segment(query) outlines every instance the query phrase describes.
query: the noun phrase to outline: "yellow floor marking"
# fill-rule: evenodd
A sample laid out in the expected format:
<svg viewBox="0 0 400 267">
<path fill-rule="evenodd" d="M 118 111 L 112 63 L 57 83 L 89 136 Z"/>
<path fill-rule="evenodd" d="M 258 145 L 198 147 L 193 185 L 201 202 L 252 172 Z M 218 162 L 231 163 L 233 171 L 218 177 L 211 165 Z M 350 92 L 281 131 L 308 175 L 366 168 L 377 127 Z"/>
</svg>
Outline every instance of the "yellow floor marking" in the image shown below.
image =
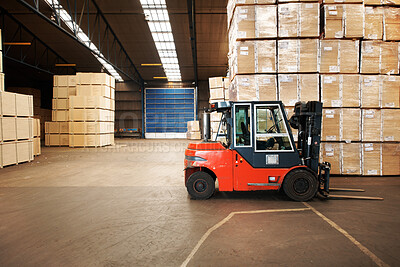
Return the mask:
<svg viewBox="0 0 400 267">
<path fill-rule="evenodd" d="M 346 231 L 334 222 L 325 216 L 310 205 L 310 204 L 303 202 L 304 205 L 309 208 L 317 215 L 320 217 L 329 224 L 335 229 L 339 232 L 341 233 L 355 245 L 365 254 L 374 261 L 374 262 L 377 266 L 381 266 L 383 267 L 390 266 L 384 262 L 368 249 L 364 246 Z"/>
<path fill-rule="evenodd" d="M 212 232 L 216 230 L 231 219 L 234 215 L 241 214 L 251 214 L 264 213 L 283 212 L 287 212 L 302 211 L 311 210 L 311 208 L 301 208 L 297 209 L 276 209 L 264 210 L 242 211 L 232 212 L 225 218 L 218 223 L 216 224 L 207 231 L 198 242 L 186 259 L 182 264 L 181 267 L 186 267 L 187 265 L 201 246 Z"/>
</svg>

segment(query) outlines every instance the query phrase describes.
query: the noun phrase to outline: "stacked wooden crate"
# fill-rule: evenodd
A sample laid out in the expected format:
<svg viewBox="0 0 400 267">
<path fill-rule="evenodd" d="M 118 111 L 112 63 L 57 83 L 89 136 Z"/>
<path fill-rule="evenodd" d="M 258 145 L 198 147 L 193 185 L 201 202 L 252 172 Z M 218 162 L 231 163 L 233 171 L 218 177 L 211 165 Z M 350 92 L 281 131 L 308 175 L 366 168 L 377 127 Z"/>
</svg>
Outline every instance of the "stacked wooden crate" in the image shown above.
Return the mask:
<svg viewBox="0 0 400 267">
<path fill-rule="evenodd" d="M 332 174 L 377 175 L 389 175 L 400 174 L 400 155 L 398 118 L 400 114 L 399 103 L 400 78 L 399 73 L 400 9 L 398 1 L 378 0 L 348 0 L 300 1 L 285 0 L 276 2 L 275 0 L 229 0 L 227 8 L 228 16 L 229 48 L 228 60 L 231 83 L 229 89 L 229 99 L 236 101 L 259 100 L 281 100 L 286 106 L 289 116 L 296 101 L 322 100 L 324 104 L 322 159 L 333 163 Z"/>
<path fill-rule="evenodd" d="M 46 123 L 46 145 L 51 146 L 90 147 L 100 147 L 113 144 L 114 140 L 115 83 L 114 78 L 104 73 L 77 73 L 77 76 L 54 76 L 53 107 L 53 122 Z"/>
<path fill-rule="evenodd" d="M 16 164 L 24 162 L 29 162 L 33 160 L 34 156 L 33 135 L 33 97 L 29 95 L 25 95 L 8 92 L 0 92 L 0 125 L 1 129 L 0 138 L 0 167 Z"/>
<path fill-rule="evenodd" d="M 41 123 L 40 119 L 36 118 L 33 118 L 33 152 L 34 156 L 39 156 L 41 153 Z"/>
<path fill-rule="evenodd" d="M 220 102 L 229 100 L 229 85 L 230 83 L 229 78 L 225 77 L 213 77 L 209 79 L 210 96 L 209 101 L 211 103 Z M 210 114 L 211 132 L 211 140 L 215 140 L 219 129 L 220 133 L 223 133 L 224 129 L 220 128 L 220 124 L 222 113 L 213 112 Z"/>
<path fill-rule="evenodd" d="M 52 122 L 45 122 L 45 146 L 69 146 L 69 123 L 70 117 L 69 105 L 70 97 L 76 95 L 76 75 L 55 75 L 53 81 L 53 89 L 52 112 Z"/>
<path fill-rule="evenodd" d="M 187 139 L 192 140 L 200 140 L 201 138 L 200 128 L 199 121 L 188 121 L 187 124 Z"/>
<path fill-rule="evenodd" d="M 69 137 L 70 143 L 70 147 L 99 147 L 114 144 L 114 137 L 115 85 L 115 80 L 110 76 L 104 73 L 77 73 L 77 92 L 76 96 L 71 96 L 69 105 L 70 111 L 70 133 Z"/>
</svg>

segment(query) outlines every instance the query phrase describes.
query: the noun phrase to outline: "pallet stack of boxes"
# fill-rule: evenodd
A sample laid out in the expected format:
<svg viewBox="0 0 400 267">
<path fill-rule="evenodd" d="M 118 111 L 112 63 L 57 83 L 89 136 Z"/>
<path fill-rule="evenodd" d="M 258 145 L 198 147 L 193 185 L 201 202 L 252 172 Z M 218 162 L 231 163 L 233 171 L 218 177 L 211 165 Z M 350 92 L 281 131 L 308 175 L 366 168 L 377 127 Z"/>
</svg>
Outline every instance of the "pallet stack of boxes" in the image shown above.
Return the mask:
<svg viewBox="0 0 400 267">
<path fill-rule="evenodd" d="M 29 95 L 18 94 L 9 92 L 0 92 L 0 125 L 1 129 L 0 138 L 0 167 L 17 164 L 19 163 L 32 161 L 34 157 L 34 138 L 33 110 L 33 97 Z"/>
<path fill-rule="evenodd" d="M 200 140 L 201 138 L 200 128 L 199 121 L 188 121 L 187 124 L 187 139 L 192 140 Z"/>
<path fill-rule="evenodd" d="M 53 89 L 52 112 L 52 122 L 45 122 L 45 146 L 69 146 L 69 117 L 70 113 L 69 108 L 69 101 L 70 97 L 76 95 L 76 75 L 55 75 L 53 82 Z"/>
<path fill-rule="evenodd" d="M 46 145 L 51 146 L 90 147 L 100 147 L 114 144 L 115 81 L 115 79 L 107 74 L 103 73 L 77 73 L 77 76 L 54 76 L 53 107 L 53 122 L 46 123 Z"/>
<path fill-rule="evenodd" d="M 229 89 L 228 91 L 230 81 L 229 78 L 225 77 L 211 77 L 213 78 L 209 78 L 209 85 L 210 91 L 209 89 L 210 94 L 209 101 L 211 103 L 220 102 L 229 100 Z M 220 124 L 222 113 L 213 112 L 210 114 L 211 132 L 211 140 L 215 140 L 217 135 Z M 220 129 L 220 133 L 223 133 L 223 129 Z"/>
<path fill-rule="evenodd" d="M 332 174 L 361 175 L 400 175 L 400 134 L 399 119 L 400 115 L 399 102 L 400 78 L 399 74 L 400 48 L 400 9 L 398 0 L 391 1 L 387 0 L 326 0 L 322 1 L 295 0 L 229 0 L 227 6 L 229 49 L 228 57 L 230 78 L 229 99 L 233 101 L 270 100 L 281 100 L 286 107 L 289 117 L 292 113 L 294 104 L 299 101 L 321 100 L 324 104 L 322 141 L 322 160 L 333 162 Z"/>
</svg>

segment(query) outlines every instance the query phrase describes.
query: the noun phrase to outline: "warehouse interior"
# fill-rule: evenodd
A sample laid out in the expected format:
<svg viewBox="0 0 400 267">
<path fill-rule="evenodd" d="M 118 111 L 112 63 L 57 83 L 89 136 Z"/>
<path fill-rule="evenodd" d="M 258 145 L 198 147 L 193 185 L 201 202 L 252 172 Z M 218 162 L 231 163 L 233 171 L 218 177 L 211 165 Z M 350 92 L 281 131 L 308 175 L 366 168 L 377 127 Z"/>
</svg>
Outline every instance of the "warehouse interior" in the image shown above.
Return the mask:
<svg viewBox="0 0 400 267">
<path fill-rule="evenodd" d="M 400 266 L 400 2 L 398 0 L 17 0 L 0 2 L 0 266 L 38 266 L 38 265 L 87 266 Z M 297 168 L 310 167 L 314 158 L 318 167 L 309 171 L 317 184 L 311 197 L 296 200 L 286 190 L 285 179 Z M 190 182 L 198 170 L 213 181 L 209 199 L 198 199 L 190 192 Z M 300 109 L 323 105 L 320 113 L 314 107 L 301 114 L 308 117 L 313 111 L 321 120 L 300 127 L 289 118 L 301 115 Z M 259 117 L 259 106 L 273 107 L 280 112 L 273 127 L 268 124 L 269 117 Z M 192 186 L 201 193 L 211 186 L 203 182 Z M 235 168 L 247 162 L 251 168 L 243 169 L 240 178 Z M 268 163 L 271 153 L 279 155 L 276 162 Z M 314 101 L 313 105 L 299 107 L 298 102 Z M 262 165 L 257 165 L 256 154 L 262 155 Z M 305 156 L 304 146 L 310 147 L 311 155 Z M 221 176 L 218 174 L 229 167 L 229 173 Z M 287 159 L 297 158 L 295 165 Z"/>
</svg>

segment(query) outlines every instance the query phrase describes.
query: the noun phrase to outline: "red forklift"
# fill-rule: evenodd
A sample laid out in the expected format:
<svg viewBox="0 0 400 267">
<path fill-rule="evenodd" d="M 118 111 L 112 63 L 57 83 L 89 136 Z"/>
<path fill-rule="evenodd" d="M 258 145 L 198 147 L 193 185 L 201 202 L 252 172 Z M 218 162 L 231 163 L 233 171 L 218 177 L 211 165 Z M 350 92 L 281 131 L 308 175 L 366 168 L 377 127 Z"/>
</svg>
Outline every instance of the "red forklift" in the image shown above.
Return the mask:
<svg viewBox="0 0 400 267">
<path fill-rule="evenodd" d="M 295 201 L 308 201 L 318 194 L 329 198 L 329 190 L 330 163 L 326 162 L 319 163 L 322 113 L 322 103 L 317 101 L 295 103 L 294 114 L 288 121 L 282 101 L 233 102 L 232 101 L 213 103 L 203 114 L 203 141 L 199 143 L 190 143 L 185 152 L 185 185 L 190 196 L 194 199 L 208 199 L 214 194 L 216 181 L 218 181 L 219 191 L 283 190 L 288 197 Z M 210 141 L 210 112 L 217 112 L 222 113 L 217 136 L 214 141 Z M 298 129 L 298 139 L 296 147 L 291 128 Z M 346 198 L 371 199 L 367 197 L 350 197 Z M 345 191 L 364 191 L 362 190 L 341 189 Z M 219 141 L 222 137 L 223 142 Z"/>
</svg>

